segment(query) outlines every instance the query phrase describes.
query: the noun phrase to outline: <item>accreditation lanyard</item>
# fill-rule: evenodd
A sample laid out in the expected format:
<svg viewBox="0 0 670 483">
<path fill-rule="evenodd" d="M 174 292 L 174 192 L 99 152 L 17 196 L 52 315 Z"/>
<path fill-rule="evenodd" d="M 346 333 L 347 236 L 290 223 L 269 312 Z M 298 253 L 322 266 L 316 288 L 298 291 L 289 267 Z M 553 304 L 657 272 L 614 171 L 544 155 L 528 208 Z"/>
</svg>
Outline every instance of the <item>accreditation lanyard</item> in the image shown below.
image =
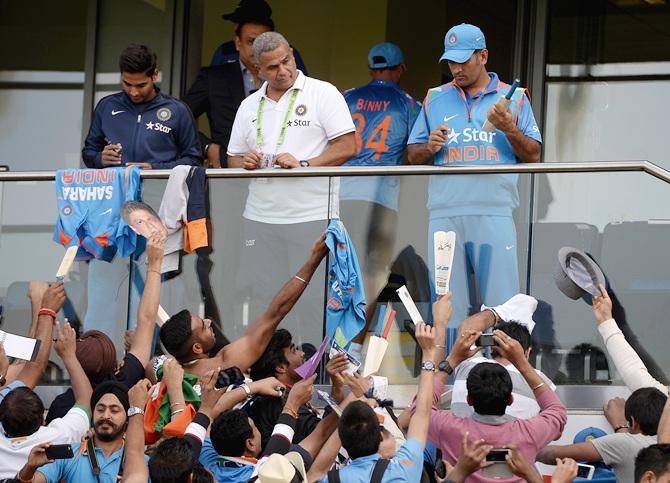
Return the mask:
<svg viewBox="0 0 670 483">
<path fill-rule="evenodd" d="M 299 90 L 295 87 L 292 91 L 291 95 L 281 128 L 279 137 L 277 141 L 276 149 L 283 144 L 289 117 L 298 95 Z M 262 120 L 265 101 L 265 96 L 261 96 L 258 107 L 256 125 L 256 143 L 260 150 L 262 146 L 263 139 L 262 134 Z"/>
</svg>

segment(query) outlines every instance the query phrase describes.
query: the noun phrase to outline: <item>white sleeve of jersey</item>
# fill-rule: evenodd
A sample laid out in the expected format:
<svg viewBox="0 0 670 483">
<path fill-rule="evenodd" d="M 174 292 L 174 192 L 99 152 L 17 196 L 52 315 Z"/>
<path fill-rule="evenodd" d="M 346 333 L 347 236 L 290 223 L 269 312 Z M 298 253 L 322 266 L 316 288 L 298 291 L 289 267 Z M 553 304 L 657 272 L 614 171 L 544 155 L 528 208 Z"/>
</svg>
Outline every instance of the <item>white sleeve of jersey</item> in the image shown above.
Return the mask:
<svg viewBox="0 0 670 483">
<path fill-rule="evenodd" d="M 331 140 L 344 134 L 355 131 L 355 127 L 347 104 L 341 93 L 331 84 L 326 83 L 320 98 L 318 113 L 319 121 L 325 131 L 327 138 Z"/>
</svg>

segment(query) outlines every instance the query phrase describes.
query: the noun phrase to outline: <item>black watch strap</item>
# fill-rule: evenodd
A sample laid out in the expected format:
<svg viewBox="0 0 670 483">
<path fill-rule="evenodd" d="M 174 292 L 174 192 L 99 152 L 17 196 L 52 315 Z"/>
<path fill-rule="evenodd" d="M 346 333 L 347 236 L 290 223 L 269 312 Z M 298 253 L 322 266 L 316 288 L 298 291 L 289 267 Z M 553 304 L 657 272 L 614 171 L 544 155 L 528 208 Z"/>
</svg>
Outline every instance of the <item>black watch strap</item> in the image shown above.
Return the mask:
<svg viewBox="0 0 670 483">
<path fill-rule="evenodd" d="M 443 372 L 444 372 L 448 375 L 449 375 L 453 374 L 454 370 L 449 363 L 447 359 L 442 360 L 438 365 L 438 369 Z"/>
</svg>

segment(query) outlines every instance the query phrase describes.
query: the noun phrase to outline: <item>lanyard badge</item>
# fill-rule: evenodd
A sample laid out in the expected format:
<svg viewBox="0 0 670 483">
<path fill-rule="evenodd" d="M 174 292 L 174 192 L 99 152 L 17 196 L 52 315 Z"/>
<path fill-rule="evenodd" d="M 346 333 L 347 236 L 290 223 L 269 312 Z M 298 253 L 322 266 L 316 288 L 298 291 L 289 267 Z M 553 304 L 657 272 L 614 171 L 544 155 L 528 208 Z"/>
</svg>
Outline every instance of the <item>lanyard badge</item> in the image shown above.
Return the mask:
<svg viewBox="0 0 670 483">
<path fill-rule="evenodd" d="M 296 87 L 292 91 L 288 105 L 280 130 L 280 134 L 273 154 L 268 153 L 264 153 L 260 164 L 260 168 L 266 168 L 275 166 L 273 161 L 278 149 L 283 143 L 285 138 L 289 117 L 297 98 L 299 91 Z M 256 141 L 259 151 L 263 152 L 262 147 L 263 143 L 262 128 L 262 122 L 265 100 L 265 96 L 261 96 L 258 106 L 256 125 Z"/>
</svg>

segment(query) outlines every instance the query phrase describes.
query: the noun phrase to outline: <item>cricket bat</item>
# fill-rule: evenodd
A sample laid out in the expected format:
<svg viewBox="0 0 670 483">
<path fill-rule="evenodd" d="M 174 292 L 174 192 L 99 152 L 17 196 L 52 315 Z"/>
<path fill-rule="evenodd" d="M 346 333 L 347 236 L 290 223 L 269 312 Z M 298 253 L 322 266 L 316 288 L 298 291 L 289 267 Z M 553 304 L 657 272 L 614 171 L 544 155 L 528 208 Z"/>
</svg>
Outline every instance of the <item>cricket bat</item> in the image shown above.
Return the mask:
<svg viewBox="0 0 670 483">
<path fill-rule="evenodd" d="M 363 377 L 367 377 L 372 374 L 376 373 L 379 369 L 383 360 L 386 351 L 388 347 L 388 340 L 377 336 L 370 336 L 363 371 Z"/>
<path fill-rule="evenodd" d="M 434 271 L 436 294 L 443 295 L 449 291 L 449 284 L 452 270 L 456 239 L 455 232 L 451 231 L 447 232 L 441 231 L 434 232 Z"/>
<path fill-rule="evenodd" d="M 496 105 L 501 106 L 508 108 L 511 102 L 511 98 L 519 84 L 520 80 L 519 79 L 515 79 L 509 90 L 505 96 L 499 99 L 496 103 Z M 491 132 L 496 129 L 494 125 L 487 119 L 484 124 L 482 130 Z"/>
<path fill-rule="evenodd" d="M 56 281 L 63 281 L 65 277 L 69 272 L 76 256 L 78 246 L 70 246 L 66 251 L 57 272 L 56 277 Z"/>
</svg>

